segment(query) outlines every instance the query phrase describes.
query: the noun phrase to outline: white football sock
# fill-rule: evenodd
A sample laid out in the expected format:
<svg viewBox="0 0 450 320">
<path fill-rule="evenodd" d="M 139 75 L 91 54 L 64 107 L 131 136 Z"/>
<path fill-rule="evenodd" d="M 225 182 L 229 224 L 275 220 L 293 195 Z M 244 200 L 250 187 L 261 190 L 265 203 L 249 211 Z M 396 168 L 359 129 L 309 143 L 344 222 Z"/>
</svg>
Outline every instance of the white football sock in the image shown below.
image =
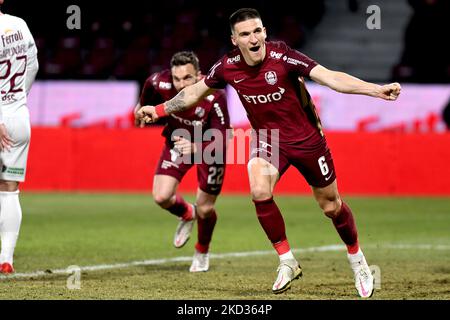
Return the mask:
<svg viewBox="0 0 450 320">
<path fill-rule="evenodd" d="M 291 259 L 295 260 L 295 258 L 291 250 L 289 250 L 289 251 L 283 254 L 279 255 L 279 256 L 280 261 L 289 260 L 293 260 Z"/>
<path fill-rule="evenodd" d="M 0 262 L 2 263 L 7 262 L 11 264 L 13 263 L 13 256 L 20 228 L 22 217 L 22 212 L 19 200 L 19 190 L 12 192 L 0 192 L 0 229 L 1 245 Z"/>
<path fill-rule="evenodd" d="M 354 254 L 347 253 L 347 256 L 349 260 L 354 261 L 358 261 L 362 259 L 363 258 L 364 258 L 363 252 L 362 251 L 360 247 L 357 252 Z"/>
</svg>

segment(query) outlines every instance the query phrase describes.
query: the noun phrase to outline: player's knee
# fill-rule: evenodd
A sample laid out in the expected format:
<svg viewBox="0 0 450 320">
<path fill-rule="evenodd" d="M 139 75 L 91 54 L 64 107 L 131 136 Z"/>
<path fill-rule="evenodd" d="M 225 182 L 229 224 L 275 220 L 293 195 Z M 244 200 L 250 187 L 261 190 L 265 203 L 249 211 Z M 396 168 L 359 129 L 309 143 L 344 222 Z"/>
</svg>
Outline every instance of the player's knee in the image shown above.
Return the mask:
<svg viewBox="0 0 450 320">
<path fill-rule="evenodd" d="M 272 193 L 271 193 L 270 189 L 264 187 L 258 186 L 252 186 L 251 191 L 253 201 L 254 200 L 264 200 L 268 199 L 272 197 Z"/>
<path fill-rule="evenodd" d="M 170 201 L 173 195 L 168 193 L 154 192 L 153 195 L 154 202 L 161 207 L 165 208 L 166 207 L 170 204 Z"/>
<path fill-rule="evenodd" d="M 214 211 L 214 204 L 210 203 L 207 203 L 203 204 L 197 204 L 196 208 L 196 212 L 200 218 L 205 219 L 210 217 Z"/>
<path fill-rule="evenodd" d="M 19 182 L 13 181 L 0 180 L 0 191 L 12 192 L 17 191 L 19 186 Z"/>
<path fill-rule="evenodd" d="M 337 218 L 340 212 L 341 205 L 338 199 L 337 199 L 333 201 L 328 201 L 321 206 L 324 214 L 328 217 L 332 219 L 333 219 Z"/>
</svg>

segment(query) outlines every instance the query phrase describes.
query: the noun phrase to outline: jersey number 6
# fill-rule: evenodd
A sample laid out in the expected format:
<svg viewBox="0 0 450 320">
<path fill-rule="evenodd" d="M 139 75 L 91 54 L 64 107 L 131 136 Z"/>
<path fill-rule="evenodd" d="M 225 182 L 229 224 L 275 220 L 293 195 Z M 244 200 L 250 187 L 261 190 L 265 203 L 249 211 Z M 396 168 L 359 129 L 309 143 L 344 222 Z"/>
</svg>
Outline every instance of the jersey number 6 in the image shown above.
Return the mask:
<svg viewBox="0 0 450 320">
<path fill-rule="evenodd" d="M 318 160 L 318 162 L 322 175 L 326 176 L 329 172 L 329 169 L 327 164 L 326 161 L 325 156 L 321 156 Z"/>
</svg>

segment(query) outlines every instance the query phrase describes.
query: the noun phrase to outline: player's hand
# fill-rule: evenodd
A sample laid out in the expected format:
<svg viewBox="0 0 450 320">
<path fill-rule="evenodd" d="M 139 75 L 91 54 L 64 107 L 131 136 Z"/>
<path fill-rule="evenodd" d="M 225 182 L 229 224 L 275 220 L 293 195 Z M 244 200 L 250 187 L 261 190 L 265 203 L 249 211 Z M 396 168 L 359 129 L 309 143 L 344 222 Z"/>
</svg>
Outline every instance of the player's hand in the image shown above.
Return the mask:
<svg viewBox="0 0 450 320">
<path fill-rule="evenodd" d="M 13 142 L 8 133 L 5 125 L 3 123 L 1 124 L 0 125 L 0 151 L 9 151 L 10 147 L 12 146 Z"/>
<path fill-rule="evenodd" d="M 135 109 L 133 113 L 134 115 L 134 123 L 135 127 L 140 127 L 141 123 L 141 121 L 140 117 L 138 113 L 139 108 L 137 109 Z"/>
<path fill-rule="evenodd" d="M 195 143 L 192 143 L 188 140 L 182 137 L 178 136 L 174 136 L 173 139 L 175 141 L 174 145 L 177 150 L 183 155 L 194 153 L 197 151 L 197 147 L 196 147 Z"/>
<path fill-rule="evenodd" d="M 388 100 L 395 101 L 398 97 L 399 96 L 401 91 L 401 87 L 399 83 L 395 82 L 390 84 L 384 85 L 380 87 L 379 97 L 383 99 Z"/>
<path fill-rule="evenodd" d="M 136 114 L 138 115 L 136 117 L 139 121 L 139 125 L 141 128 L 145 126 L 145 124 L 152 123 L 156 122 L 159 118 L 155 110 L 155 106 L 143 106 L 138 110 Z"/>
</svg>

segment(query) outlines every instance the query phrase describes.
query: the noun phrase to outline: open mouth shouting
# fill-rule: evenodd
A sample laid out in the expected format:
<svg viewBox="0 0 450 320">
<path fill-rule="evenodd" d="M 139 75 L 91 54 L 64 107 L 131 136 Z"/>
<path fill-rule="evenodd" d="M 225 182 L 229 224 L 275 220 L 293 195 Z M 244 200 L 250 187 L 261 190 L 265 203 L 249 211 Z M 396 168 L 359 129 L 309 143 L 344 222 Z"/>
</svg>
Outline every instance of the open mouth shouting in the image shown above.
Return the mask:
<svg viewBox="0 0 450 320">
<path fill-rule="evenodd" d="M 254 52 L 258 52 L 261 46 L 259 45 L 257 46 L 255 46 L 249 49 L 250 51 Z"/>
</svg>

